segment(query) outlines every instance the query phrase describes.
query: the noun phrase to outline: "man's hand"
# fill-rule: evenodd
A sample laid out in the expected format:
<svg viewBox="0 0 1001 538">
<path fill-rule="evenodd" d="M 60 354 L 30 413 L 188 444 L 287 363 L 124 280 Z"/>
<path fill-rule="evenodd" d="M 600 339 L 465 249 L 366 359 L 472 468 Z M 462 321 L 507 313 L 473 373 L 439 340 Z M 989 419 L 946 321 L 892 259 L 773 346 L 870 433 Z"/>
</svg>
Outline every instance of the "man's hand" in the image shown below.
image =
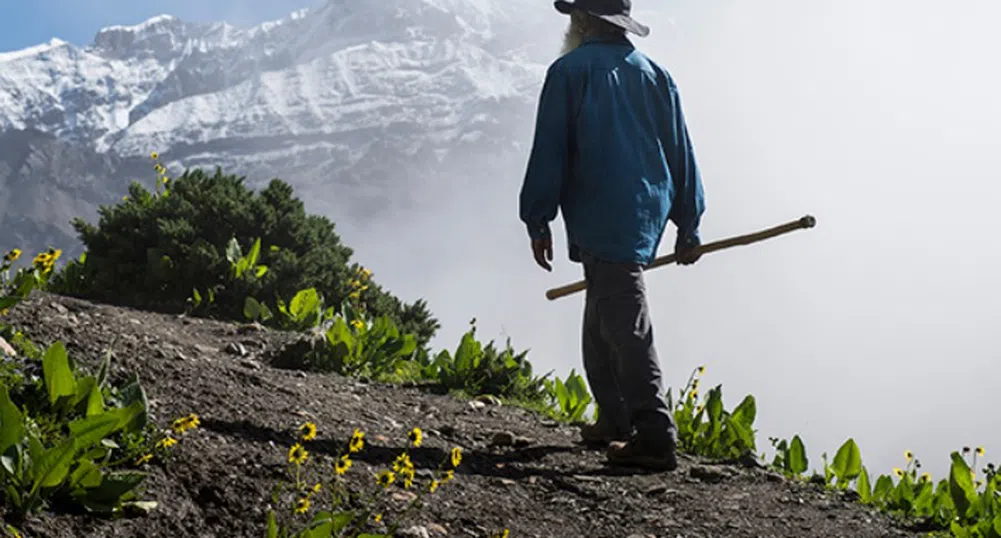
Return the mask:
<svg viewBox="0 0 1001 538">
<path fill-rule="evenodd" d="M 534 258 L 538 265 L 547 271 L 552 271 L 552 267 L 550 263 L 553 259 L 552 240 L 550 236 L 545 238 L 532 240 L 532 247 Z"/>
<path fill-rule="evenodd" d="M 676 245 L 675 251 L 675 255 L 677 259 L 677 263 L 681 265 L 689 265 L 693 264 L 699 260 L 701 256 L 701 253 L 697 247 L 690 248 L 680 245 Z"/>
</svg>

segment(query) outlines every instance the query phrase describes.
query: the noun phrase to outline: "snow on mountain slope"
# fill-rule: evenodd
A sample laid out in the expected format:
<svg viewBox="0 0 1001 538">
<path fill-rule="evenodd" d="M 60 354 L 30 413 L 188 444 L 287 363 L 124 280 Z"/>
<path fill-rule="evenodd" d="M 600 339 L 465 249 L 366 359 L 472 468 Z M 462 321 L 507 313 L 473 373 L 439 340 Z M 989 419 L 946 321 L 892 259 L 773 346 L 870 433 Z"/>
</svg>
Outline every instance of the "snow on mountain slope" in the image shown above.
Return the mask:
<svg viewBox="0 0 1001 538">
<path fill-rule="evenodd" d="M 135 25 L 105 27 L 83 48 L 58 40 L 0 56 L 0 135 L 24 132 L 29 143 L 0 147 L 0 162 L 16 163 L 0 169 L 0 185 L 24 189 L 26 173 L 35 181 L 32 192 L 54 202 L 43 211 L 35 205 L 4 204 L 0 246 L 17 238 L 51 236 L 53 226 L 63 231 L 66 241 L 76 242 L 68 221 L 74 216 L 95 217 L 97 204 L 115 202 L 117 191 L 147 165 L 149 152 L 158 150 L 174 173 L 184 168 L 222 166 L 225 171 L 247 176 L 253 186 L 279 176 L 297 188 L 311 208 L 356 224 L 430 199 L 428 186 L 495 180 L 502 162 L 524 157 L 524 140 L 530 133 L 535 98 L 547 63 L 556 53 L 531 45 L 540 25 L 551 29 L 552 5 L 528 0 L 385 0 L 378 2 L 329 1 L 247 29 L 223 23 L 193 24 L 165 14 Z M 43 160 L 28 172 L 15 164 L 52 145 L 70 145 L 88 171 L 82 187 L 89 194 L 66 197 L 75 173 Z"/>
</svg>

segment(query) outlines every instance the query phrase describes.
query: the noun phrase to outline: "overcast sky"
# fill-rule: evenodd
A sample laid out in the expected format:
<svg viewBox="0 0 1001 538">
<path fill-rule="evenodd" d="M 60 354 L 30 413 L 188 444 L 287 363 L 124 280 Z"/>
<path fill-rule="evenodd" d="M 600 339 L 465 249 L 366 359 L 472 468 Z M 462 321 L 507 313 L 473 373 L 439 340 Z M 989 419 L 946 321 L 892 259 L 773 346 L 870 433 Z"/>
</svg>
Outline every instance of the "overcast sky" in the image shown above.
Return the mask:
<svg viewBox="0 0 1001 538">
<path fill-rule="evenodd" d="M 830 454 L 850 435 L 859 442 L 865 463 L 881 473 L 903 463 L 903 450 L 913 449 L 937 478 L 946 471 L 950 450 L 984 444 L 992 462 L 1001 448 L 1001 430 L 993 418 L 1001 400 L 991 383 L 1001 375 L 997 305 L 1001 296 L 1001 256 L 994 218 L 1001 199 L 1001 104 L 996 54 L 1001 48 L 1001 5 L 994 0 L 949 2 L 910 0 L 815 2 L 788 0 L 674 2 L 653 10 L 651 0 L 635 0 L 636 17 L 652 27 L 652 35 L 635 43 L 672 72 L 679 84 L 706 187 L 707 207 L 702 233 L 706 241 L 754 231 L 813 213 L 818 228 L 707 256 L 694 267 L 665 266 L 647 274 L 656 336 L 668 383 L 676 387 L 700 363 L 708 366 L 706 385 L 723 383 L 726 403 L 734 406 L 747 392 L 757 396 L 760 447 L 768 447 L 767 436 L 803 435 L 816 470 L 821 450 Z M 450 195 L 448 210 L 364 230 L 338 225 L 360 261 L 373 268 L 379 281 L 406 298 L 427 297 L 444 326 L 437 344 L 453 348 L 470 317 L 477 317 L 484 338 L 511 338 L 516 349 L 528 348 L 539 371 L 578 369 L 582 293 L 549 303 L 544 290 L 581 278 L 579 267 L 566 260 L 562 221 L 557 222 L 556 270 L 549 275 L 533 265 L 516 202 L 526 161 L 512 161 L 509 175 Z M 178 1 L 160 5 L 114 1 L 0 1 L 0 50 L 16 49 L 57 37 L 84 45 L 102 25 L 135 23 L 163 11 L 190 20 L 263 21 L 312 4 L 304 1 Z M 534 37 L 556 52 L 565 20 L 540 0 L 537 16 L 551 19 L 553 35 Z"/>
</svg>

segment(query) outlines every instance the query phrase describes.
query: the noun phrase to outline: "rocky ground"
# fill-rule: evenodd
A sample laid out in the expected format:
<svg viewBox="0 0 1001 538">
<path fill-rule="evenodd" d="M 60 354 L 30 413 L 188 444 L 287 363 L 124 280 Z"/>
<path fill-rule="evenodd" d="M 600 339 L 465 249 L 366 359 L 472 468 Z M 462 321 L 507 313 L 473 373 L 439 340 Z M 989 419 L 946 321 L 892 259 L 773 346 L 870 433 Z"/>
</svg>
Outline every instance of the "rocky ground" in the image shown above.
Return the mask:
<svg viewBox="0 0 1001 538">
<path fill-rule="evenodd" d="M 149 515 L 109 521 L 77 516 L 43 514 L 28 521 L 25 535 L 34 538 L 106 537 L 169 538 L 182 537 L 262 537 L 273 486 L 287 476 L 286 451 L 295 441 L 297 426 L 310 419 L 319 426 L 319 436 L 308 445 L 314 458 L 335 457 L 356 427 L 366 432 L 367 445 L 347 474 L 355 488 L 374 488 L 373 474 L 387 467 L 405 446 L 408 429 L 419 425 L 426 433 L 423 447 L 410 450 L 422 482 L 455 445 L 462 448 L 464 457 L 454 479 L 426 498 L 426 506 L 407 518 L 404 536 L 484 537 L 506 527 L 512 537 L 618 537 L 697 538 L 834 537 L 857 538 L 922 535 L 845 498 L 824 492 L 821 486 L 790 482 L 765 470 L 718 465 L 685 456 L 677 472 L 642 473 L 606 465 L 602 452 L 577 447 L 575 430 L 517 408 L 464 401 L 415 387 L 403 388 L 269 367 L 269 359 L 291 336 L 251 327 L 129 310 L 41 294 L 14 309 L 7 318 L 41 346 L 61 339 L 78 362 L 94 364 L 114 340 L 114 373 L 121 375 L 136 371 L 145 385 L 154 418 L 161 426 L 178 416 L 196 412 L 201 418 L 201 427 L 183 438 L 169 464 L 152 466 L 144 497 L 159 504 Z M 406 501 L 407 492 L 394 484 L 388 502 Z"/>
</svg>

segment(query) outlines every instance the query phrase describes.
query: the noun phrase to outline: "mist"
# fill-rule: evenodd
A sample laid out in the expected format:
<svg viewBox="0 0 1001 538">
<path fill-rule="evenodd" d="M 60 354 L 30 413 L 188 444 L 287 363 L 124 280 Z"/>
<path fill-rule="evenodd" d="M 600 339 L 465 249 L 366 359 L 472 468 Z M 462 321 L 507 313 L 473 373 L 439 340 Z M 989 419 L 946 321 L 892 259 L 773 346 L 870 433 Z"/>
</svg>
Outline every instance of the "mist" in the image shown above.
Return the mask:
<svg viewBox="0 0 1001 538">
<path fill-rule="evenodd" d="M 1001 257 L 991 220 L 1001 195 L 998 179 L 1001 115 L 996 51 L 1001 50 L 1001 35 L 994 30 L 1001 8 L 996 2 L 854 1 L 831 3 L 787 1 L 677 3 L 659 9 L 638 1 L 633 15 L 653 28 L 650 37 L 633 41 L 677 78 L 706 188 L 707 206 L 701 233 L 706 242 L 777 225 L 811 213 L 819 220 L 816 228 L 706 256 L 692 267 L 666 266 L 647 273 L 649 297 L 666 385 L 678 388 L 697 365 L 707 365 L 706 387 L 721 383 L 728 408 L 750 393 L 757 398 L 759 448 L 771 452 L 767 437 L 804 437 L 812 469 L 821 469 L 820 452 L 832 455 L 849 436 L 857 440 L 870 473 L 904 466 L 903 451 L 910 448 L 937 479 L 946 473 L 949 451 L 984 444 L 990 462 L 1001 445 L 1001 433 L 991 412 L 1001 400 L 989 387 L 999 374 L 994 308 L 1001 297 Z M 364 227 L 338 222 L 338 230 L 379 282 L 408 301 L 424 296 L 443 325 L 434 347 L 452 349 L 475 316 L 480 336 L 527 350 L 539 373 L 581 371 L 580 333 L 583 293 L 548 302 L 544 290 L 580 279 L 580 267 L 567 259 L 562 219 L 555 221 L 555 271 L 544 273 L 532 260 L 526 233 L 518 217 L 518 197 L 534 125 L 515 135 L 526 144 L 523 157 L 511 161 L 506 176 L 471 179 L 463 189 L 433 192 L 434 203 L 417 214 Z M 541 1 L 534 16 L 548 20 L 552 35 L 528 36 L 557 55 L 565 19 Z M 668 254 L 676 230 L 667 231 L 660 254 Z"/>
</svg>

